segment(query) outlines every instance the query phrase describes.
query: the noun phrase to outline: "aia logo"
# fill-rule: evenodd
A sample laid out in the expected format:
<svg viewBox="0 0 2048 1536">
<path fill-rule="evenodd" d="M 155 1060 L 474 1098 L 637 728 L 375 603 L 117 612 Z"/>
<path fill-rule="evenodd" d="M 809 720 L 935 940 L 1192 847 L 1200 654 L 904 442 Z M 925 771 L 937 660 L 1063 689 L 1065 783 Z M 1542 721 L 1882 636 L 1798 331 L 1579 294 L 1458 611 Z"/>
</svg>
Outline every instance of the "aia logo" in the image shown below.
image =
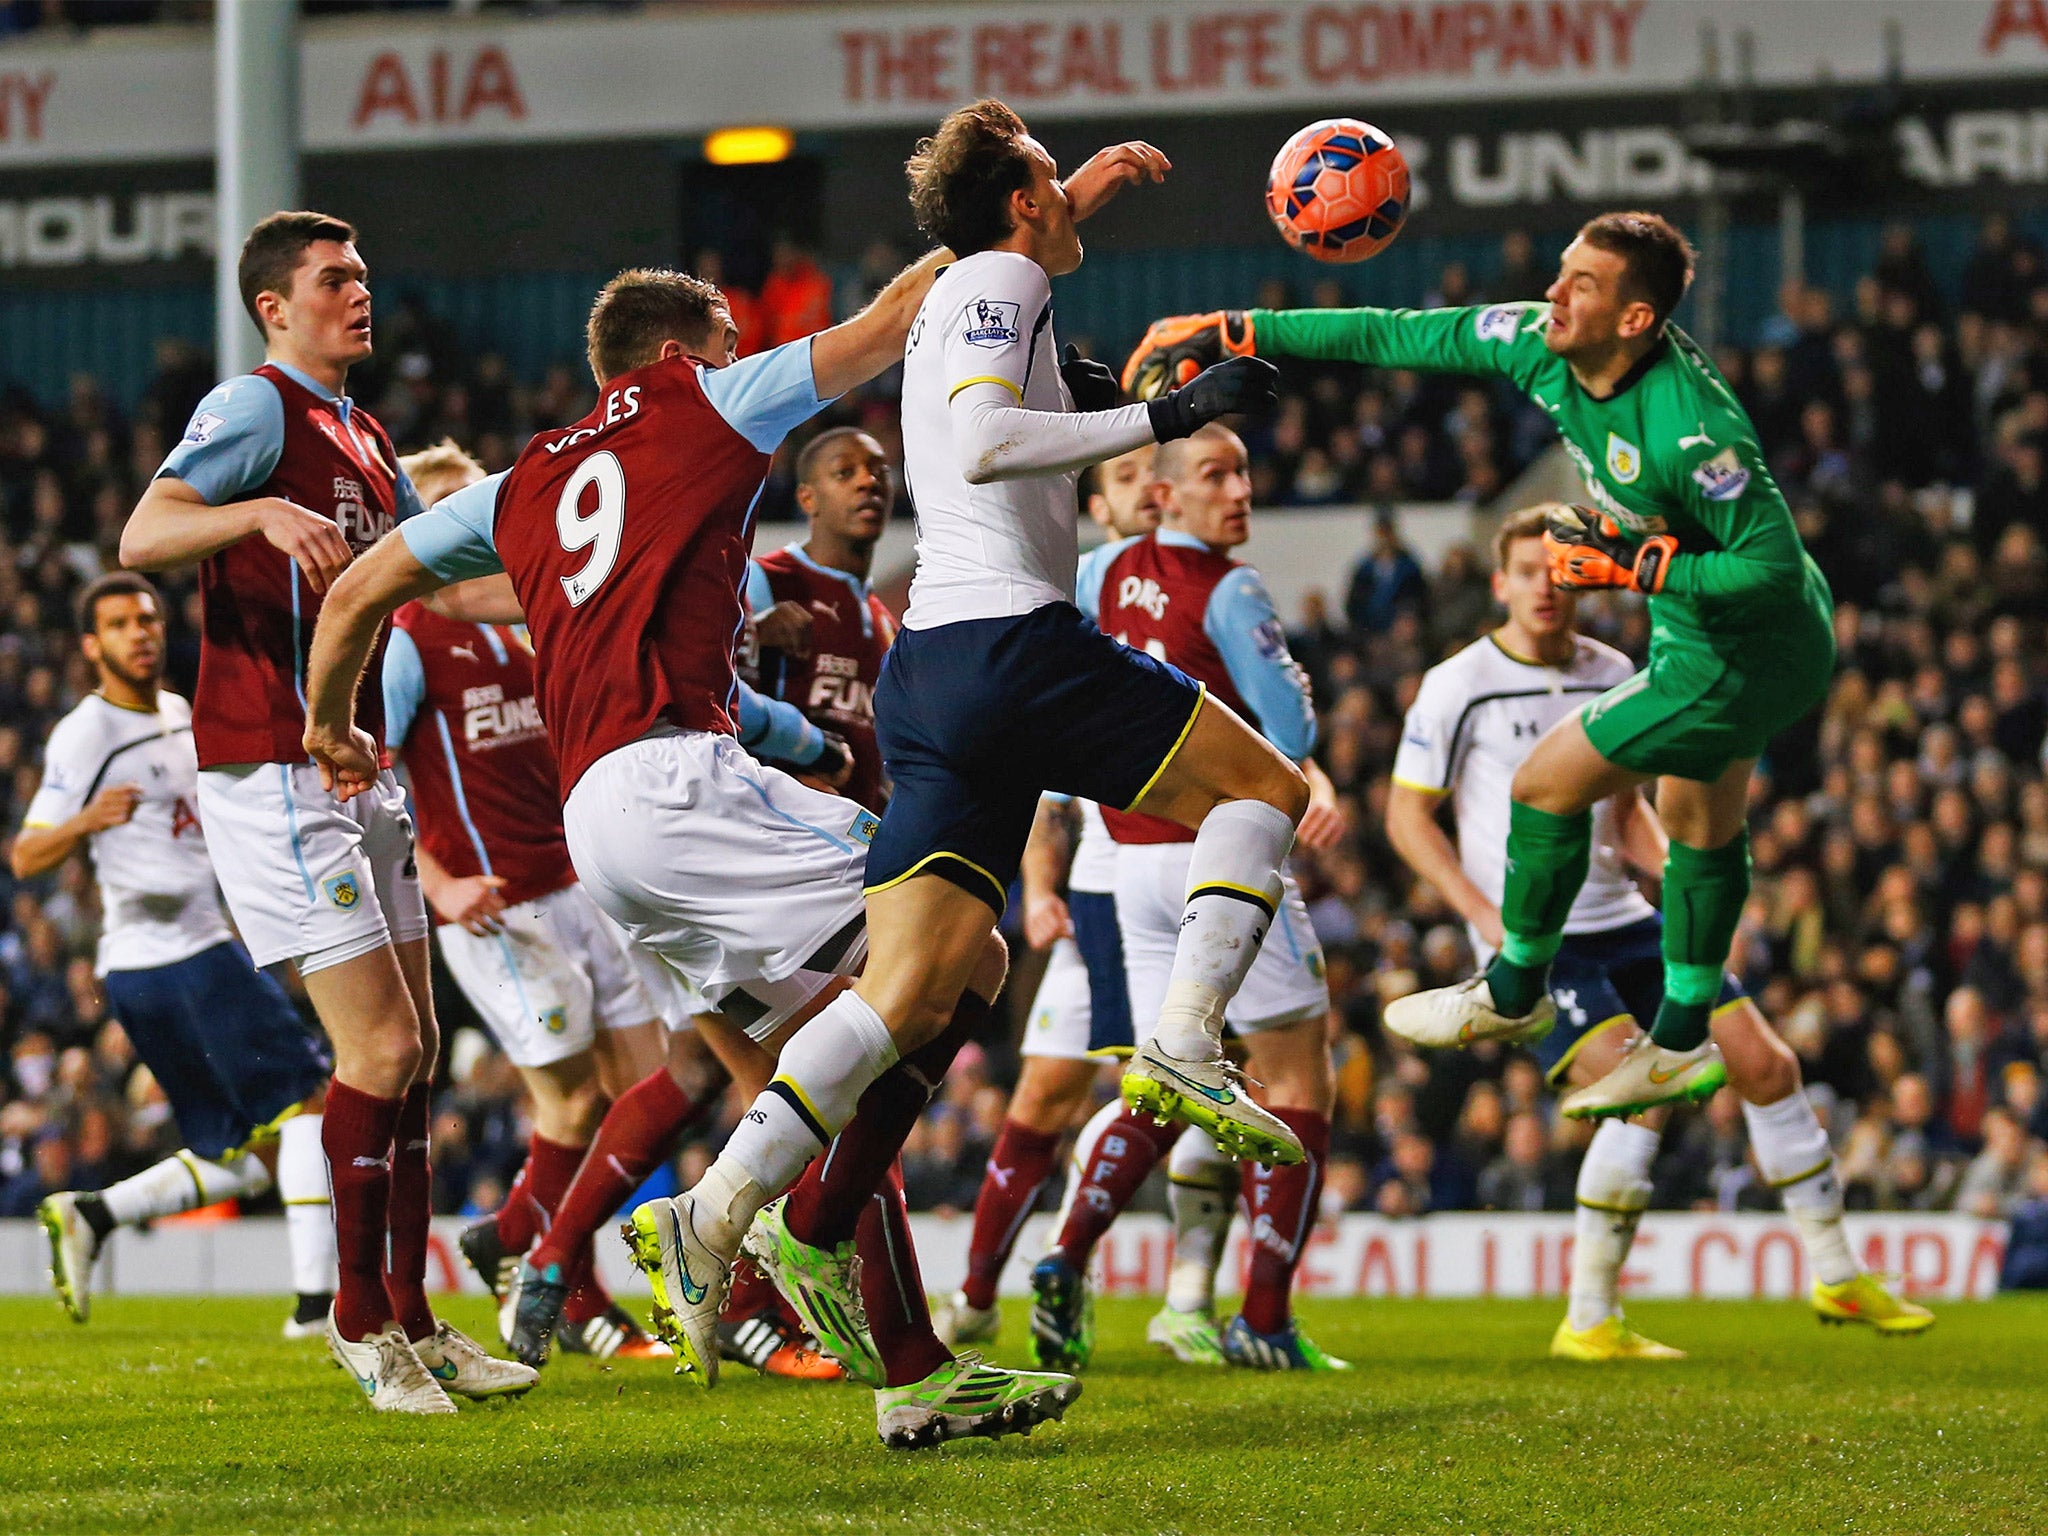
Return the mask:
<svg viewBox="0 0 2048 1536">
<path fill-rule="evenodd" d="M 1162 620 L 1169 602 L 1169 596 L 1155 579 L 1133 575 L 1122 578 L 1118 588 L 1118 608 L 1137 608 L 1145 612 L 1156 622 Z"/>
<path fill-rule="evenodd" d="M 182 795 L 174 799 L 172 810 L 172 835 L 175 839 L 190 831 L 196 834 L 202 831 L 200 822 L 194 810 Z"/>
</svg>

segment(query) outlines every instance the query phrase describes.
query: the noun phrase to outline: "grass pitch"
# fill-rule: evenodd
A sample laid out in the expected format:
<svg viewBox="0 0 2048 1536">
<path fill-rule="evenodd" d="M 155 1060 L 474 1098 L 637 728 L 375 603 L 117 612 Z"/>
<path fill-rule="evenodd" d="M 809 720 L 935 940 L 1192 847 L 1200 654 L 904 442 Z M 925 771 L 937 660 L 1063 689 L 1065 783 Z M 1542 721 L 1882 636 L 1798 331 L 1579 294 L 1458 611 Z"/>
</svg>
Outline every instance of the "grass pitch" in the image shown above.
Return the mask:
<svg viewBox="0 0 2048 1536">
<path fill-rule="evenodd" d="M 279 1301 L 103 1299 L 80 1328 L 45 1300 L 0 1299 L 0 1531 L 697 1532 L 1143 1532 L 1328 1531 L 2037 1532 L 2047 1529 L 2048 1298 L 1948 1305 L 1926 1338 L 1883 1341 L 1862 1330 L 1821 1329 L 1800 1304 L 1641 1303 L 1630 1314 L 1646 1332 L 1694 1352 L 1681 1364 L 1604 1367 L 1552 1364 L 1543 1353 L 1561 1303 L 1374 1301 L 1307 1303 L 1304 1318 L 1319 1341 L 1360 1368 L 1344 1376 L 1276 1377 L 1179 1367 L 1142 1344 L 1147 1302 L 1104 1303 L 1098 1360 L 1068 1421 L 1019 1439 L 906 1454 L 880 1448 L 867 1390 L 769 1382 L 735 1371 L 708 1395 L 656 1364 L 558 1359 L 529 1398 L 427 1422 L 371 1415 L 315 1344 L 283 1344 Z M 1022 1361 L 1023 1309 L 1012 1302 L 996 1359 Z M 450 1317 L 488 1338 L 486 1306 L 460 1299 Z"/>
</svg>

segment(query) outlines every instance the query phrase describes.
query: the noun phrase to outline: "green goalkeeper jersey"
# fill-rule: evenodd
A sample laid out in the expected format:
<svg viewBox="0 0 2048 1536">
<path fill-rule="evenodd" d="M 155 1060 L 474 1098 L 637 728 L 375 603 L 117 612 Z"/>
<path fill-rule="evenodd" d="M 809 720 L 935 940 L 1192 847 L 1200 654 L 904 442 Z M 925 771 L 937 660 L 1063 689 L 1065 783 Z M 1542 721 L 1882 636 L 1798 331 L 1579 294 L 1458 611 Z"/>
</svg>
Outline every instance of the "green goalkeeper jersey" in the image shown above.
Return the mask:
<svg viewBox="0 0 2048 1536">
<path fill-rule="evenodd" d="M 1831 647 L 1832 601 L 1825 579 L 1804 550 L 1787 504 L 1764 463 L 1751 423 L 1728 385 L 1697 345 L 1674 325 L 1606 400 L 1589 395 L 1544 341 L 1549 305 L 1536 302 L 1422 311 L 1376 309 L 1251 311 L 1257 351 L 1392 368 L 1507 376 L 1551 417 L 1598 506 L 1631 538 L 1667 532 L 1679 541 L 1660 594 L 1650 600 L 1654 629 L 1665 641 L 1696 639 L 1716 648 L 1767 633 L 1792 641 L 1818 627 Z"/>
</svg>

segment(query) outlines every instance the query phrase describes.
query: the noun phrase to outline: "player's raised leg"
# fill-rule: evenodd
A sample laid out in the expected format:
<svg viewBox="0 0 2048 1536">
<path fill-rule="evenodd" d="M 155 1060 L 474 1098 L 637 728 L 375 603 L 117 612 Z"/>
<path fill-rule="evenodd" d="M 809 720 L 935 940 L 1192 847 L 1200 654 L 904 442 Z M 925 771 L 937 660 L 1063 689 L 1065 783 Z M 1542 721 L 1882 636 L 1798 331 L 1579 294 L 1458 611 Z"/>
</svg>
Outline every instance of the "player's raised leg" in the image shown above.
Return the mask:
<svg viewBox="0 0 2048 1536">
<path fill-rule="evenodd" d="M 1309 801 L 1308 785 L 1298 768 L 1225 705 L 1205 695 L 1184 741 L 1132 808 L 1196 830 L 1188 871 L 1188 889 L 1171 976 L 1153 1035 L 1130 1060 L 1124 1079 L 1124 1097 L 1133 1107 L 1200 1126 L 1241 1156 L 1267 1162 L 1299 1162 L 1306 1156 L 1294 1131 L 1251 1100 L 1220 1047 L 1225 1012 L 1256 958 L 1282 898 L 1280 870 Z"/>
<path fill-rule="evenodd" d="M 521 1360 L 538 1367 L 545 1359 L 571 1293 L 573 1277 L 596 1232 L 671 1153 L 684 1130 L 717 1102 L 729 1079 L 696 1027 L 686 1027 L 669 1035 L 667 1061 L 612 1103 L 562 1196 L 540 1241 L 518 1266 L 511 1347 Z"/>
<path fill-rule="evenodd" d="M 1658 783 L 1657 816 L 1669 838 L 1664 866 L 1662 938 L 1663 993 L 1647 1035 L 1603 1077 L 1564 1099 L 1562 1111 L 1573 1118 L 1632 1114 L 1661 1103 L 1708 1098 L 1728 1077 L 1711 1039 L 1710 1020 L 1722 997 L 1725 964 L 1749 886 L 1748 838 L 1744 822 L 1753 759 L 1734 759 L 1711 782 L 1665 776 Z M 1577 717 L 1568 723 L 1585 736 L 1586 728 Z"/>
</svg>

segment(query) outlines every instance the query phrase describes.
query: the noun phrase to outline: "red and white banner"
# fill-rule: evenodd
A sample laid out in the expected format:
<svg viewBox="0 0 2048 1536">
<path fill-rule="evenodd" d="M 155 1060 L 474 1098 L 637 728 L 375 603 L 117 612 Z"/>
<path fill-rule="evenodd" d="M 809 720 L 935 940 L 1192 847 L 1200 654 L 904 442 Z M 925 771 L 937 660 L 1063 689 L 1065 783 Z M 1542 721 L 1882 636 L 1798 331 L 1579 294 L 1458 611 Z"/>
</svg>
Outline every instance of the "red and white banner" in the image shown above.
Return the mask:
<svg viewBox="0 0 2048 1536">
<path fill-rule="evenodd" d="M 1302 1294 L 1321 1297 L 1560 1297 L 1569 1287 L 1573 1221 L 1569 1215 L 1444 1214 L 1405 1222 L 1352 1214 L 1322 1225 L 1313 1238 L 1298 1281 Z M 1624 1294 L 1653 1299 L 1775 1299 L 1804 1296 L 1811 1280 L 1790 1224 L 1777 1217 L 1653 1213 L 1644 1220 L 1623 1275 Z M 288 1294 L 291 1280 L 281 1219 L 163 1224 L 148 1233 L 117 1231 L 97 1277 L 100 1289 L 117 1294 Z M 1911 1294 L 1948 1300 L 1993 1296 L 2006 1237 L 2003 1224 L 1949 1214 L 1850 1216 L 1851 1248 L 1867 1269 L 1897 1274 Z M 1163 1217 L 1138 1215 L 1119 1220 L 1099 1249 L 1098 1279 L 1110 1294 L 1163 1293 L 1172 1246 L 1169 1225 Z M 951 1291 L 964 1278 L 971 1223 L 967 1217 L 913 1217 L 923 1277 L 934 1295 Z M 0 1294 L 45 1291 L 43 1235 L 31 1221 L 0 1221 Z M 461 1220 L 437 1220 L 428 1283 L 439 1291 L 481 1289 L 455 1250 Z M 1004 1294 L 1025 1295 L 1030 1265 L 1045 1249 L 1049 1217 L 1028 1222 L 1003 1281 Z M 607 1231 L 600 1236 L 601 1267 L 611 1287 L 640 1295 L 646 1287 L 627 1262 L 623 1246 Z M 1240 1290 L 1249 1253 L 1241 1222 L 1233 1228 L 1220 1282 L 1227 1293 Z"/>
<path fill-rule="evenodd" d="M 949 106 L 994 93 L 1036 118 L 1241 110 L 1291 105 L 1385 117 L 1398 106 L 1598 92 L 1682 90 L 1701 74 L 1703 37 L 1715 37 L 1723 69 L 1732 68 L 1739 35 L 1749 34 L 1759 85 L 1872 80 L 1884 71 L 1887 28 L 1896 27 L 1908 80 L 2044 76 L 2048 71 L 2048 0 L 1268 0 L 1264 3 L 1071 3 L 1067 0 L 1010 0 L 997 4 L 829 6 L 641 16 L 492 20 L 380 17 L 309 24 L 303 40 L 303 143 L 314 151 L 498 142 L 667 137 L 766 121 L 799 129 L 931 124 Z M 0 166 L 199 158 L 212 152 L 211 38 L 197 30 L 0 44 Z"/>
</svg>

